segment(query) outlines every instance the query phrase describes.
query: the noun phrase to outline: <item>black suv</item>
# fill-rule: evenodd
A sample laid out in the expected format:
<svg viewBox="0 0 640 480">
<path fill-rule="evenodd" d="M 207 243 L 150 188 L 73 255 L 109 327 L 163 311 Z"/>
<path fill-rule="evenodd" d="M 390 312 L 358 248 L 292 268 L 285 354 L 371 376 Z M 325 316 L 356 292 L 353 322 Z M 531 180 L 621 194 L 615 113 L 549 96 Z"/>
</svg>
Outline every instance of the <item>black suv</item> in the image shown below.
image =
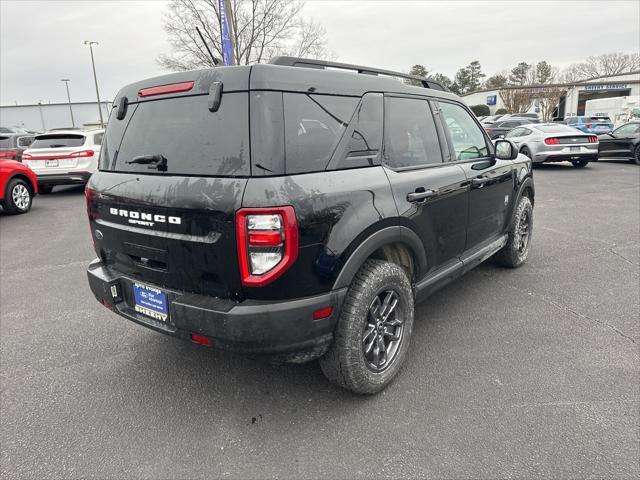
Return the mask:
<svg viewBox="0 0 640 480">
<path fill-rule="evenodd" d="M 91 178 L 86 189 L 87 209 L 97 258 L 88 266 L 89 287 L 102 304 L 125 318 L 155 330 L 201 344 L 297 363 L 320 358 L 322 370 L 330 380 L 357 393 L 375 393 L 395 377 L 407 354 L 414 320 L 414 303 L 492 256 L 501 264 L 515 268 L 526 260 L 531 237 L 534 190 L 531 163 L 507 140 L 491 141 L 463 101 L 429 79 L 353 65 L 280 57 L 268 64 L 226 67 L 170 74 L 129 85 L 118 93 L 103 140 L 99 170 Z M 392 76 L 409 78 L 422 86 L 408 86 Z"/>
</svg>

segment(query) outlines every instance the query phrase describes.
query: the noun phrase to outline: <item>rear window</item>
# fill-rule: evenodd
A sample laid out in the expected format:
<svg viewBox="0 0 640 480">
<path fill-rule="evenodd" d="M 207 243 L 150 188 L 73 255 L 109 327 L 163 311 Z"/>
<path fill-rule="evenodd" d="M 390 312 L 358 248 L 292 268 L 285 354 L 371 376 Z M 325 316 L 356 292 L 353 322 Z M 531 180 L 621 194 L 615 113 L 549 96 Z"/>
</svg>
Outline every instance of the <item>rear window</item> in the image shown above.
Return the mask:
<svg viewBox="0 0 640 480">
<path fill-rule="evenodd" d="M 103 170 L 152 174 L 168 174 L 210 176 L 249 176 L 248 92 L 223 94 L 218 112 L 209 112 L 206 95 L 174 98 L 130 104 L 124 119 L 119 121 L 112 110 L 102 145 L 100 167 Z M 148 164 L 129 163 L 138 156 L 161 155 L 166 158 L 167 172 L 150 169 Z"/>
<path fill-rule="evenodd" d="M 85 141 L 85 135 L 67 134 L 48 134 L 46 135 L 42 135 L 36 136 L 34 141 L 30 146 L 30 148 L 51 148 L 78 147 L 83 145 Z"/>
<path fill-rule="evenodd" d="M 577 131 L 574 128 L 567 126 L 559 124 L 557 125 L 546 125 L 538 126 L 537 129 L 545 133 L 556 133 L 573 132 Z"/>
<path fill-rule="evenodd" d="M 0 136 L 0 148 L 10 148 L 11 146 L 11 140 L 9 137 L 5 136 Z"/>
</svg>

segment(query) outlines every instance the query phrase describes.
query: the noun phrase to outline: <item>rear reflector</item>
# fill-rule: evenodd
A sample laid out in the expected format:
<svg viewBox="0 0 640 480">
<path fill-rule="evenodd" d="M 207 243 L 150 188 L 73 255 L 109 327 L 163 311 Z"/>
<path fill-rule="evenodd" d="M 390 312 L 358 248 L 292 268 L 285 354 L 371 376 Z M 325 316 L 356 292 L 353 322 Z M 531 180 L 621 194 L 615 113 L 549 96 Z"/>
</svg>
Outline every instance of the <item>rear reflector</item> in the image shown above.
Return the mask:
<svg viewBox="0 0 640 480">
<path fill-rule="evenodd" d="M 333 310 L 332 307 L 324 307 L 313 312 L 313 318 L 314 320 L 318 320 L 323 319 L 329 317 L 332 313 Z"/>
<path fill-rule="evenodd" d="M 139 97 L 143 97 L 166 94 L 172 93 L 176 93 L 189 91 L 193 88 L 194 82 L 190 80 L 189 82 L 185 82 L 163 85 L 146 88 L 139 90 L 138 95 Z"/>
<path fill-rule="evenodd" d="M 191 340 L 195 343 L 206 346 L 210 346 L 210 340 L 206 337 L 199 335 L 195 334 L 191 334 Z"/>
</svg>

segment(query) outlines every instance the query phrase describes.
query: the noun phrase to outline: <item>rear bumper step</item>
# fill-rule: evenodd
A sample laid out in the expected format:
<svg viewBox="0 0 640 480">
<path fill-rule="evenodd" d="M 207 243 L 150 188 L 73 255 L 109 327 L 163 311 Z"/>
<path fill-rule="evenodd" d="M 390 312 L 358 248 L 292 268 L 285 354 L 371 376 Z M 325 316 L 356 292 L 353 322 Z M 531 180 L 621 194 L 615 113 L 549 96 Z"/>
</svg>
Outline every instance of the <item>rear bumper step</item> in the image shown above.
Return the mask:
<svg viewBox="0 0 640 480">
<path fill-rule="evenodd" d="M 203 335 L 211 339 L 214 347 L 237 352 L 274 355 L 286 361 L 308 361 L 323 355 L 331 343 L 334 330 L 347 289 L 335 290 L 322 295 L 278 302 L 247 300 L 240 302 L 161 288 L 167 295 L 169 306 L 169 318 L 167 322 L 158 321 L 134 311 L 133 282 L 146 283 L 125 276 L 104 265 L 99 258 L 90 263 L 87 273 L 91 290 L 99 301 L 123 317 L 157 331 L 187 340 L 191 339 L 191 334 Z M 318 320 L 313 320 L 313 312 L 331 306 L 333 310 L 329 317 Z M 111 286 L 116 286 L 114 299 Z"/>
</svg>

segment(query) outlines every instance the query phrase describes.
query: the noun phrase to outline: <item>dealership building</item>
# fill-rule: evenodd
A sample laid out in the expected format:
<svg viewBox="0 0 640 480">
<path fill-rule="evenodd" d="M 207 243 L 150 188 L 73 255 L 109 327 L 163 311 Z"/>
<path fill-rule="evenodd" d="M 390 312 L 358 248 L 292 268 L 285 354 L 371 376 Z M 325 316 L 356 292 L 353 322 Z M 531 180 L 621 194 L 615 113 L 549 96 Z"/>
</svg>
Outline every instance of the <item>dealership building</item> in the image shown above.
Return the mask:
<svg viewBox="0 0 640 480">
<path fill-rule="evenodd" d="M 507 86 L 500 89 L 488 89 L 478 91 L 462 96 L 465 102 L 470 106 L 482 104 L 489 107 L 491 114 L 501 108 L 505 108 L 499 92 L 504 89 L 527 90 L 531 91 L 537 88 L 552 87 L 559 87 L 567 92 L 561 97 L 553 117 L 564 117 L 580 115 L 584 115 L 586 101 L 594 99 L 628 96 L 640 98 L 640 70 L 628 73 L 595 78 L 579 82 L 547 85 L 537 85 Z M 530 106 L 529 112 L 538 112 L 539 108 L 535 99 Z"/>
<path fill-rule="evenodd" d="M 7 127 L 20 127 L 26 130 L 41 132 L 56 128 L 66 128 L 71 127 L 88 128 L 100 126 L 100 118 L 98 108 L 98 102 L 50 103 L 43 103 L 20 105 L 6 105 L 0 106 L 0 126 Z M 101 106 L 104 123 L 107 121 L 112 101 L 102 101 Z M 73 113 L 73 124 L 71 115 Z"/>
</svg>

